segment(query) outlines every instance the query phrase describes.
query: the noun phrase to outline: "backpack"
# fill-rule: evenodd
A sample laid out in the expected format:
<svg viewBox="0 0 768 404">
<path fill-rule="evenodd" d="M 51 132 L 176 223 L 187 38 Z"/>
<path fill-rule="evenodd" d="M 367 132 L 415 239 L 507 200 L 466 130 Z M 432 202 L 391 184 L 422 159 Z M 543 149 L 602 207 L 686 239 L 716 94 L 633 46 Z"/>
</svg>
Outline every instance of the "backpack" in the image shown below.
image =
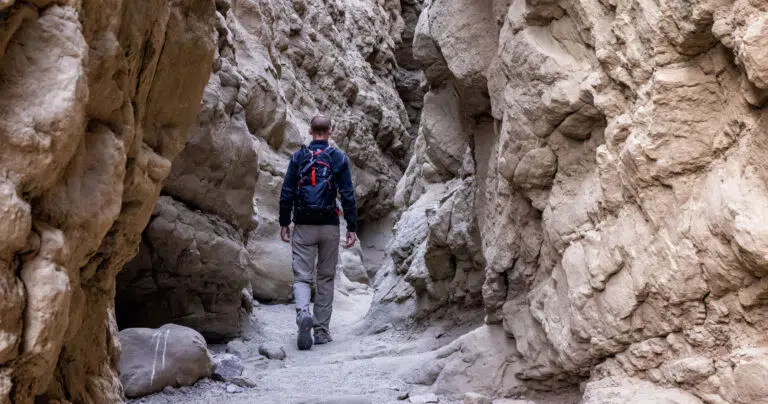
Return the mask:
<svg viewBox="0 0 768 404">
<path fill-rule="evenodd" d="M 330 147 L 314 152 L 307 147 L 303 145 L 305 163 L 300 167 L 295 204 L 295 208 L 298 214 L 303 216 L 314 215 L 326 215 L 332 213 L 339 213 L 336 201 L 337 187 L 333 180 L 334 176 L 332 165 L 332 153 L 334 148 Z"/>
</svg>

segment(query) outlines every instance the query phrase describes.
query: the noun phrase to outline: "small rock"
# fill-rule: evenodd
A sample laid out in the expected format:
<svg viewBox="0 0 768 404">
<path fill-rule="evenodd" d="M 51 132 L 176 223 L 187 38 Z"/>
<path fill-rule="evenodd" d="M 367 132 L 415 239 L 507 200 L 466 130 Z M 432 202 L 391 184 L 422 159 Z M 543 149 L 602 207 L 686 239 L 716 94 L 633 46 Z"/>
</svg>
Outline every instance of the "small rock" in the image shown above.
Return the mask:
<svg viewBox="0 0 768 404">
<path fill-rule="evenodd" d="M 430 393 L 428 394 L 427 394 L 411 397 L 409 402 L 417 404 L 424 404 L 439 403 L 439 399 L 434 393 Z"/>
<path fill-rule="evenodd" d="M 409 398 L 409 393 L 405 392 L 407 393 L 402 394 L 397 397 L 399 399 L 397 400 L 403 401 Z"/>
<path fill-rule="evenodd" d="M 321 399 L 314 399 L 300 402 L 299 404 L 373 404 L 373 402 L 368 398 L 361 396 L 334 396 Z"/>
<path fill-rule="evenodd" d="M 229 385 L 227 385 L 226 389 L 227 393 L 233 394 L 236 393 L 240 392 L 241 390 L 238 386 L 231 384 Z"/>
<path fill-rule="evenodd" d="M 169 394 L 173 394 L 177 391 L 176 390 L 173 386 L 168 386 L 163 389 L 163 393 Z"/>
<path fill-rule="evenodd" d="M 244 370 L 244 366 L 242 360 L 236 356 L 231 354 L 221 354 L 215 358 L 216 368 L 213 375 L 213 378 L 218 381 L 230 381 L 234 378 L 240 376 Z"/>
<path fill-rule="evenodd" d="M 259 356 L 258 347 L 254 344 L 250 344 L 240 339 L 236 339 L 231 341 L 227 343 L 226 348 L 226 352 L 234 355 L 242 359 L 246 360 L 250 358 Z"/>
<path fill-rule="evenodd" d="M 245 388 L 249 388 L 256 387 L 257 385 L 256 381 L 255 381 L 249 377 L 245 376 L 237 376 L 232 379 L 231 382 L 236 385 Z"/>
<path fill-rule="evenodd" d="M 266 343 L 259 346 L 259 353 L 264 356 L 270 359 L 277 360 L 283 360 L 286 358 L 286 354 L 282 346 Z"/>
<path fill-rule="evenodd" d="M 492 399 L 484 395 L 472 392 L 468 392 L 463 395 L 464 404 L 492 404 Z"/>
</svg>

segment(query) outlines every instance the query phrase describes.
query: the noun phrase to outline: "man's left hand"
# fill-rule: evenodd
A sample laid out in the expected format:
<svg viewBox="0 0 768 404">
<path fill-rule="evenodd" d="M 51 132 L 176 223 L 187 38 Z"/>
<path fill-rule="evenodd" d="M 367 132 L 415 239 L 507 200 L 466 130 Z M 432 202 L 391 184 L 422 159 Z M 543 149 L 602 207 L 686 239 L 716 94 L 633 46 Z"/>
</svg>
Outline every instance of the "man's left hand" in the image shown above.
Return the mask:
<svg viewBox="0 0 768 404">
<path fill-rule="evenodd" d="M 286 243 L 292 242 L 291 241 L 291 231 L 289 226 L 284 226 L 282 227 L 281 228 L 280 235 L 282 240 Z"/>
<path fill-rule="evenodd" d="M 357 238 L 356 233 L 352 232 L 347 232 L 346 237 L 346 248 L 350 248 L 354 246 L 357 240 Z"/>
</svg>

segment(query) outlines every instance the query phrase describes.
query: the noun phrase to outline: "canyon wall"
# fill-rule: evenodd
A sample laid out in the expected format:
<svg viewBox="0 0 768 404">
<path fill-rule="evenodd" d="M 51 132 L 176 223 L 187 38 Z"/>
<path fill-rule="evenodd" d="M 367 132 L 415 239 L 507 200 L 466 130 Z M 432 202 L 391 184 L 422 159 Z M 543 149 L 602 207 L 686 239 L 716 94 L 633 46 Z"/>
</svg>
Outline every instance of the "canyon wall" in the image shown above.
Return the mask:
<svg viewBox="0 0 768 404">
<path fill-rule="evenodd" d="M 351 157 L 363 232 L 377 231 L 396 213 L 388 261 L 375 275 L 376 298 L 364 328 L 376 333 L 401 320 L 417 322 L 441 311 L 483 309 L 489 326 L 448 347 L 438 385 L 450 390 L 459 374 L 487 393 L 509 395 L 583 387 L 587 403 L 665 399 L 748 404 L 768 400 L 763 381 L 768 371 L 768 350 L 765 346 L 768 259 L 766 123 L 763 117 L 768 94 L 768 6 L 755 0 L 444 0 L 150 1 L 140 5 L 118 0 L 0 1 L 0 299 L 0 402 L 116 402 L 123 397 L 114 369 L 118 355 L 117 326 L 155 326 L 171 321 L 197 328 L 210 340 L 229 339 L 240 331 L 252 297 L 267 301 L 288 301 L 291 293 L 290 247 L 278 240 L 277 199 L 289 153 L 308 141 L 307 122 L 316 113 L 330 114 L 336 122 L 334 142 Z M 342 262 L 366 280 L 377 271 L 358 269 L 369 261 L 360 248 L 343 251 Z M 466 358 L 492 345 L 494 354 L 477 354 L 488 366 L 465 370 Z"/>
<path fill-rule="evenodd" d="M 392 212 L 396 185 L 406 166 L 412 141 L 411 122 L 418 123 L 421 96 L 413 96 L 406 107 L 398 94 L 415 94 L 421 84 L 419 66 L 414 60 L 399 66 L 395 59 L 410 56 L 410 39 L 405 18 L 416 19 L 419 9 L 407 8 L 404 14 L 398 1 L 271 1 L 217 0 L 216 47 L 213 69 L 203 97 L 203 107 L 184 151 L 174 161 L 170 176 L 144 236 L 139 253 L 118 278 L 117 313 L 119 327 L 162 325 L 169 322 L 190 326 L 212 341 L 236 337 L 247 319 L 248 294 L 261 301 L 290 301 L 292 294 L 291 248 L 279 239 L 278 206 L 280 190 L 290 154 L 309 141 L 309 120 L 317 113 L 327 114 L 335 121 L 332 142 L 347 153 L 351 161 L 362 231 L 366 221 L 374 221 Z M 362 249 L 343 250 L 341 261 L 363 282 L 368 275 L 362 264 Z"/>
<path fill-rule="evenodd" d="M 157 1 L 134 2 L 117 0 L 46 0 L 24 1 L 0 0 L 0 244 L 0 403 L 48 402 L 105 403 L 122 401 L 122 391 L 115 367 L 120 352 L 113 308 L 116 274 L 134 254 L 174 157 L 181 151 L 200 106 L 200 99 L 212 67 L 215 7 L 213 0 Z"/>
<path fill-rule="evenodd" d="M 652 391 L 642 386 L 647 380 L 659 388 L 658 399 L 671 391 L 695 402 L 757 403 L 768 399 L 761 379 L 768 370 L 766 341 L 768 228 L 763 220 L 768 208 L 766 133 L 768 6 L 758 1 L 576 0 L 434 0 L 424 5 L 414 37 L 413 54 L 423 65 L 428 85 L 414 154 L 397 189 L 396 201 L 403 209 L 391 251 L 394 262 L 378 283 L 379 306 L 371 311 L 375 319 L 398 309 L 413 315 L 450 302 L 465 304 L 482 299 L 488 324 L 501 324 L 516 346 L 515 378 L 530 390 L 550 390 L 573 387 L 587 380 L 587 398 L 595 403 L 608 397 L 629 401 Z"/>
</svg>

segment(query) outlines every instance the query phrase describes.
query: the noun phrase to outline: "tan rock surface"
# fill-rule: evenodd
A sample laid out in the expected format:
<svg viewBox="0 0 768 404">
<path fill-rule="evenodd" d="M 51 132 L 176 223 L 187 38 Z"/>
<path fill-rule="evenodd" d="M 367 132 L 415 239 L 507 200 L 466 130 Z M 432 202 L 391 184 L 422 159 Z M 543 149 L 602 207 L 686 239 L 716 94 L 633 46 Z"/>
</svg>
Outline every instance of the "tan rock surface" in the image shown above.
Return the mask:
<svg viewBox="0 0 768 404">
<path fill-rule="evenodd" d="M 36 400 L 70 402 L 121 402 L 123 393 L 116 372 L 119 344 L 112 310 L 116 273 L 132 257 L 174 157 L 181 150 L 198 108 L 200 96 L 211 68 L 214 6 L 213 1 L 155 1 L 140 5 L 117 0 L 71 2 L 1 2 L 0 35 L 0 232 L 0 402 L 32 403 Z"/>
</svg>

